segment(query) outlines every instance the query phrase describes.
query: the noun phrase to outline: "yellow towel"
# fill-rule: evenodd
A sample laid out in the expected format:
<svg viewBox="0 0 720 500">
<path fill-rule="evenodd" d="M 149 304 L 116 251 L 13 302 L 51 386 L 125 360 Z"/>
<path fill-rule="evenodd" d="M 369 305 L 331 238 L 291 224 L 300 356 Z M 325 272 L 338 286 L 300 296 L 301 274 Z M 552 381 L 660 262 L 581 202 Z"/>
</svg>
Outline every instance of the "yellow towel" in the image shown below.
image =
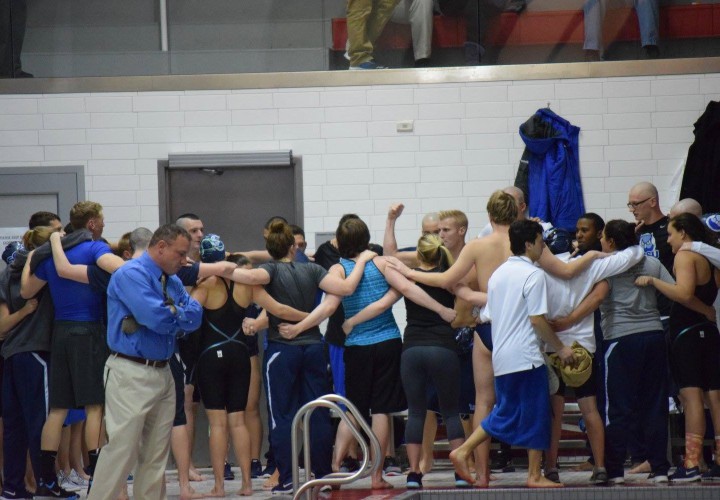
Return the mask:
<svg viewBox="0 0 720 500">
<path fill-rule="evenodd" d="M 590 378 L 592 371 L 592 357 L 588 351 L 576 341 L 570 346 L 574 353 L 576 360 L 575 365 L 564 365 L 559 357 L 556 353 L 550 355 L 550 359 L 552 364 L 559 372 L 566 386 L 575 388 L 581 386 Z"/>
</svg>

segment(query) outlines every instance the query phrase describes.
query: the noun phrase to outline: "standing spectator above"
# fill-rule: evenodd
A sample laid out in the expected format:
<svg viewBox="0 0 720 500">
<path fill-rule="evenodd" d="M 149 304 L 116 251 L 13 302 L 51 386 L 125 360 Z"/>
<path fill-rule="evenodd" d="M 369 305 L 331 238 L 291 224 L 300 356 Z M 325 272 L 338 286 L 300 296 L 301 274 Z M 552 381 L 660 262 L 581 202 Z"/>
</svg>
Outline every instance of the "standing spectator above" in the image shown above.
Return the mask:
<svg viewBox="0 0 720 500">
<path fill-rule="evenodd" d="M 406 24 L 410 24 L 412 38 L 415 67 L 426 67 L 430 65 L 430 60 L 432 49 L 433 21 L 433 0 L 400 0 L 393 12 L 390 20 L 395 23 Z"/>
<path fill-rule="evenodd" d="M 392 15 L 398 0 L 348 0 L 347 9 L 348 53 L 350 61 L 350 70 L 385 69 L 384 67 L 376 63 L 374 59 L 374 44 Z"/>
<path fill-rule="evenodd" d="M 0 0 L 0 78 L 32 78 L 33 75 L 22 70 L 21 59 L 20 57 L 24 40 L 26 28 L 27 10 L 27 0 Z"/>
<path fill-rule="evenodd" d="M 584 15 L 585 40 L 584 45 L 586 60 L 597 61 L 602 59 L 604 52 L 603 31 L 602 26 L 607 8 L 607 0 L 586 0 L 583 7 Z M 659 58 L 659 4 L 658 0 L 633 0 L 633 5 L 637 14 L 641 38 L 641 43 L 645 53 L 645 57 L 649 59 Z"/>
</svg>

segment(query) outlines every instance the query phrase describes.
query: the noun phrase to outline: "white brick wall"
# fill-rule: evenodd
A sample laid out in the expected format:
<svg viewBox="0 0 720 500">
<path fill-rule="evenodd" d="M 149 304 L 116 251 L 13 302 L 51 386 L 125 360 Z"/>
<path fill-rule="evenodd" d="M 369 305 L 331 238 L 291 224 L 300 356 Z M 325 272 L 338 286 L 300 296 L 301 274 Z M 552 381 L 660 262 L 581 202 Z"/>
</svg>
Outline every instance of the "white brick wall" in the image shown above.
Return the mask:
<svg viewBox="0 0 720 500">
<path fill-rule="evenodd" d="M 627 217 L 627 189 L 640 180 L 651 180 L 661 189 L 661 205 L 666 211 L 672 203 L 671 180 L 682 167 L 692 138 L 693 125 L 711 99 L 720 99 L 720 78 L 714 75 L 667 76 L 512 82 L 486 82 L 289 89 L 0 96 L 0 167 L 72 164 L 85 165 L 87 196 L 106 205 L 107 237 L 114 238 L 138 225 L 158 224 L 157 161 L 172 152 L 247 150 L 289 148 L 303 157 L 305 225 L 312 246 L 315 231 L 332 231 L 340 214 L 355 211 L 369 223 L 375 241 L 381 241 L 387 207 L 393 201 L 404 201 L 407 210 L 398 225 L 399 244 L 413 244 L 424 211 L 458 207 L 469 213 L 472 235 L 487 223 L 484 205 L 492 191 L 512 183 L 523 146 L 516 129 L 533 111 L 550 103 L 551 108 L 581 128 L 581 167 L 586 208 L 608 218 Z M 396 132 L 400 120 L 415 120 L 413 132 Z"/>
</svg>

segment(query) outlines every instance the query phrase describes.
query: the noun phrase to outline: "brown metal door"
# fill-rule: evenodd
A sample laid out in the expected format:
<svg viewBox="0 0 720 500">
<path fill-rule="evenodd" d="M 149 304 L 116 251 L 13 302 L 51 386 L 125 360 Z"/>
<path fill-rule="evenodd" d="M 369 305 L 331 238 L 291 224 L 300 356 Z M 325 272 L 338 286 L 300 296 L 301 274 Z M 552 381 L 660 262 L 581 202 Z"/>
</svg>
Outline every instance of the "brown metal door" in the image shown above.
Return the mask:
<svg viewBox="0 0 720 500">
<path fill-rule="evenodd" d="M 262 230 L 265 223 L 271 216 L 280 215 L 292 223 L 303 225 L 302 202 L 301 162 L 299 158 L 292 158 L 288 151 L 287 165 L 232 165 L 233 160 L 212 161 L 213 155 L 198 156 L 198 166 L 192 166 L 192 158 L 176 168 L 169 162 L 162 162 L 159 169 L 163 174 L 159 176 L 161 223 L 175 220 L 180 215 L 188 212 L 197 214 L 203 221 L 206 233 L 212 232 L 220 235 L 228 249 L 234 251 L 264 249 Z"/>
</svg>

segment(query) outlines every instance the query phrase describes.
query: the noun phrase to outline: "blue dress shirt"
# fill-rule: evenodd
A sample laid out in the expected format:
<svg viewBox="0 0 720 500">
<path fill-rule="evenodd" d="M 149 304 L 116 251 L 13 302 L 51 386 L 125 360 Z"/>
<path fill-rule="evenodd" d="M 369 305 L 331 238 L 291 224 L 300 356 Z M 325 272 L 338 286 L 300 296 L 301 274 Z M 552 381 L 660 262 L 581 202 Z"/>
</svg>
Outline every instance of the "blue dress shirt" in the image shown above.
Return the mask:
<svg viewBox="0 0 720 500">
<path fill-rule="evenodd" d="M 202 317 L 202 307 L 198 302 L 190 297 L 177 276 L 168 276 L 166 292 L 173 301 L 176 309 L 174 314 L 166 304 L 161 283 L 162 270 L 146 252 L 141 257 L 127 262 L 113 274 L 108 289 L 108 345 L 111 350 L 127 355 L 153 360 L 167 360 L 174 354 L 176 338 L 200 328 Z M 121 327 L 123 318 L 132 315 L 139 325 L 138 331 L 131 334 L 123 333 Z"/>
</svg>

